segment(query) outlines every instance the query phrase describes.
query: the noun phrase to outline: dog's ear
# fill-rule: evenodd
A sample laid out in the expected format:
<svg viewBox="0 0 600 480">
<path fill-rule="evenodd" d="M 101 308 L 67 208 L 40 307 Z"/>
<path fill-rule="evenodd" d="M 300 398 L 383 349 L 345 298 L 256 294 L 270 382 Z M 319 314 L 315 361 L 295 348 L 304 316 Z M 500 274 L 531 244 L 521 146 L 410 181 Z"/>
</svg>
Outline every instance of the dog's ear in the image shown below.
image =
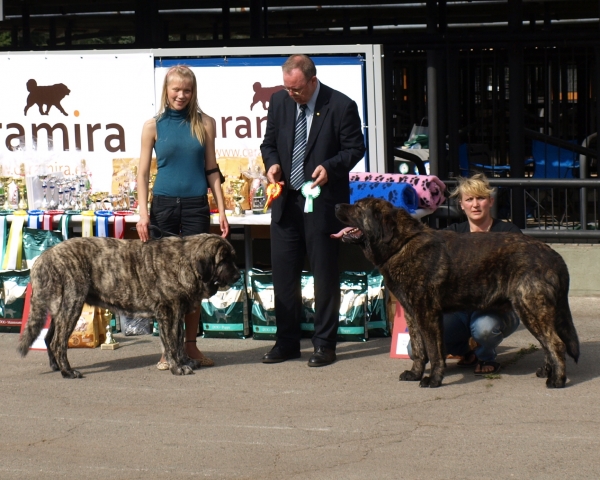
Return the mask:
<svg viewBox="0 0 600 480">
<path fill-rule="evenodd" d="M 381 227 L 382 231 L 381 234 L 381 238 L 383 243 L 389 243 L 393 238 L 396 231 L 396 224 L 394 216 L 390 211 L 386 210 L 381 213 Z"/>
<path fill-rule="evenodd" d="M 219 237 L 219 242 L 216 249 L 215 260 L 215 265 L 217 265 L 227 258 L 231 256 L 231 248 L 229 244 L 224 241 Z"/>
</svg>

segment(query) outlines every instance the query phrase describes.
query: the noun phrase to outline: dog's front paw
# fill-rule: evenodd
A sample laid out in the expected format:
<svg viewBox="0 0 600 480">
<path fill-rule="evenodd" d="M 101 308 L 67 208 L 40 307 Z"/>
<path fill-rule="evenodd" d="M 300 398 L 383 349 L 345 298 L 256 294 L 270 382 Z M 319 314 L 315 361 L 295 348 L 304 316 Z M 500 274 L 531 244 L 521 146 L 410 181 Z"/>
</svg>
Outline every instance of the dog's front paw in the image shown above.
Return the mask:
<svg viewBox="0 0 600 480">
<path fill-rule="evenodd" d="M 547 389 L 548 388 L 564 388 L 566 383 L 566 378 L 548 378 L 546 382 Z"/>
<path fill-rule="evenodd" d="M 426 376 L 422 378 L 419 384 L 419 387 L 424 388 L 428 388 L 430 385 L 430 378 L 427 376 Z"/>
<path fill-rule="evenodd" d="M 71 370 L 67 371 L 68 370 L 64 370 L 60 372 L 63 378 L 83 378 L 83 376 L 79 371 L 75 370 Z"/>
<path fill-rule="evenodd" d="M 442 383 L 442 379 L 439 379 L 432 376 L 424 376 L 421 380 L 419 384 L 419 387 L 424 388 L 435 388 L 440 387 Z"/>
<path fill-rule="evenodd" d="M 420 387 L 425 388 L 435 388 L 440 387 L 442 383 L 442 379 L 438 379 L 433 377 L 433 376 L 429 377 L 425 376 L 421 381 L 419 385 Z"/>
<path fill-rule="evenodd" d="M 171 371 L 173 375 L 189 375 L 194 374 L 194 372 L 192 368 L 188 365 L 183 365 L 179 366 L 171 367 Z"/>
<path fill-rule="evenodd" d="M 421 375 L 417 375 L 416 373 L 411 370 L 407 370 L 402 373 L 399 378 L 400 381 L 417 381 L 421 379 Z"/>
<path fill-rule="evenodd" d="M 199 360 L 189 358 L 182 363 L 185 363 L 183 364 L 188 366 L 194 370 L 200 369 L 201 365 L 201 361 Z"/>
</svg>

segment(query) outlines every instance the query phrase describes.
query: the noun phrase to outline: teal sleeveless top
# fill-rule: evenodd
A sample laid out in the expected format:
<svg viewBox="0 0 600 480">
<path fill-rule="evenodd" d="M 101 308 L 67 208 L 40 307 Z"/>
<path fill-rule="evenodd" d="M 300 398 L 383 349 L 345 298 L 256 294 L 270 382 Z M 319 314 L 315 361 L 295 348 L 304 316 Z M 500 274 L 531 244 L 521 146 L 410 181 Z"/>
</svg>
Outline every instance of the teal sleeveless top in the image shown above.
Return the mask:
<svg viewBox="0 0 600 480">
<path fill-rule="evenodd" d="M 188 110 L 178 111 L 167 108 L 161 117 L 156 120 L 157 138 L 154 147 L 157 160 L 157 173 L 153 189 L 153 195 L 158 195 L 183 198 L 206 195 L 208 187 L 205 172 L 205 148 L 192 133 L 190 129 L 190 124 L 186 119 Z"/>
</svg>

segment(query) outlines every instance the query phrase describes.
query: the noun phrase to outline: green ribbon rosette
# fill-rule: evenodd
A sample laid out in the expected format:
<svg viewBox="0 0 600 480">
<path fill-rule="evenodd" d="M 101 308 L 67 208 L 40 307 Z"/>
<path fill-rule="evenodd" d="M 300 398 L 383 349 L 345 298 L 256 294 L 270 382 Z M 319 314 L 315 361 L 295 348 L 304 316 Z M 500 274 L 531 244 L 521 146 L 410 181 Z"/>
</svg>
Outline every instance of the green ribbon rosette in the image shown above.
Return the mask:
<svg viewBox="0 0 600 480">
<path fill-rule="evenodd" d="M 313 188 L 311 188 L 313 181 L 308 181 L 303 184 L 301 189 L 301 193 L 306 199 L 304 210 L 304 213 L 313 213 L 313 199 L 319 196 L 321 192 L 320 186 L 316 186 Z"/>
</svg>

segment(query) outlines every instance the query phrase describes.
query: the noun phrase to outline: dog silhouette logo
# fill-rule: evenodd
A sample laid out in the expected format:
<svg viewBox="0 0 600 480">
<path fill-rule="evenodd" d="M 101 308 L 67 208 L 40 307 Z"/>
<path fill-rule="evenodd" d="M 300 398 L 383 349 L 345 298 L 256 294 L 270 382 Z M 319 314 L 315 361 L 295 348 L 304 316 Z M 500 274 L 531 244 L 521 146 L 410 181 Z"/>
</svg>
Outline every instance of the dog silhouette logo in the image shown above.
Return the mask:
<svg viewBox="0 0 600 480">
<path fill-rule="evenodd" d="M 250 106 L 251 111 L 256 104 L 261 103 L 264 110 L 268 109 L 267 103 L 268 104 L 272 95 L 278 91 L 283 89 L 284 87 L 280 85 L 272 87 L 262 87 L 261 82 L 254 82 L 253 87 L 254 92 L 253 100 Z"/>
<path fill-rule="evenodd" d="M 47 115 L 53 106 L 66 116 L 68 115 L 62 107 L 60 103 L 65 96 L 70 94 L 70 89 L 65 85 L 61 83 L 47 86 L 38 86 L 36 80 L 31 79 L 26 82 L 27 90 L 30 92 L 27 98 L 26 106 L 24 110 L 25 116 L 30 107 L 37 104 L 41 115 Z M 46 107 L 44 112 L 44 106 Z"/>
</svg>

